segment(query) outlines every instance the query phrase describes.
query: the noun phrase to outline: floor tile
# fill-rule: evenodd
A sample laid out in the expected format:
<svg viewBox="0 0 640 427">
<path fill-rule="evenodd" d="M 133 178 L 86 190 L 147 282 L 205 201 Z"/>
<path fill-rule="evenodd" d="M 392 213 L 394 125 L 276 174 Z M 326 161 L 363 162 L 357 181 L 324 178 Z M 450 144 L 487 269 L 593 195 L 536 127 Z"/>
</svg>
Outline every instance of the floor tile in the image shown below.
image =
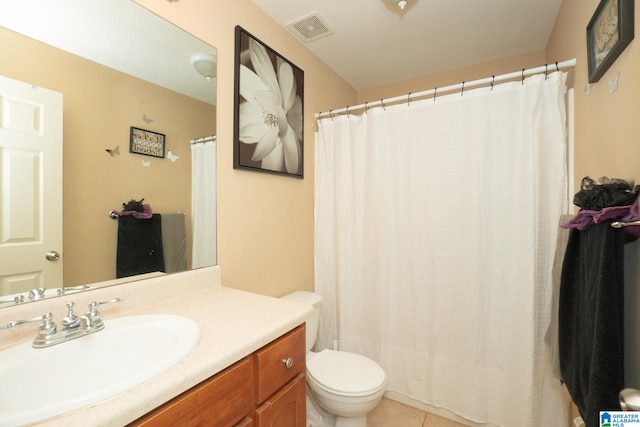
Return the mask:
<svg viewBox="0 0 640 427">
<path fill-rule="evenodd" d="M 407 405 L 402 404 L 385 398 L 383 398 L 373 411 L 367 415 L 367 421 L 368 427 L 422 427 L 426 416 L 425 412 Z"/>
<path fill-rule="evenodd" d="M 425 421 L 423 427 L 466 427 L 465 425 L 456 422 L 430 413 L 427 413 Z"/>
</svg>

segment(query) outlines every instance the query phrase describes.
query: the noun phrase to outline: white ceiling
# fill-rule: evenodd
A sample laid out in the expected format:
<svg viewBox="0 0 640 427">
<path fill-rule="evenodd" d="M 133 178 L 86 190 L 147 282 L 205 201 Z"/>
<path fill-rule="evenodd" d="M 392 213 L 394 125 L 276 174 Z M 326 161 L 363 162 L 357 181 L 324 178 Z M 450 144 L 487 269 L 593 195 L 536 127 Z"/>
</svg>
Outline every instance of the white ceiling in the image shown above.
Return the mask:
<svg viewBox="0 0 640 427">
<path fill-rule="evenodd" d="M 382 0 L 252 0 L 256 4 L 281 25 L 286 26 L 311 14 L 317 14 L 334 33 L 330 35 L 304 44 L 308 48 L 356 89 L 359 90 L 500 59 L 545 49 L 562 0 L 413 0 L 404 13 L 397 13 Z"/>
<path fill-rule="evenodd" d="M 217 57 L 216 49 L 147 10 L 130 0 L 110 0 L 98 1 L 76 0 L 15 0 L 11 1 L 0 1 L 0 25 L 19 33 L 74 54 L 211 104 L 216 104 L 216 78 L 208 82 L 194 70 L 190 61 L 193 54 L 207 54 Z"/>
</svg>

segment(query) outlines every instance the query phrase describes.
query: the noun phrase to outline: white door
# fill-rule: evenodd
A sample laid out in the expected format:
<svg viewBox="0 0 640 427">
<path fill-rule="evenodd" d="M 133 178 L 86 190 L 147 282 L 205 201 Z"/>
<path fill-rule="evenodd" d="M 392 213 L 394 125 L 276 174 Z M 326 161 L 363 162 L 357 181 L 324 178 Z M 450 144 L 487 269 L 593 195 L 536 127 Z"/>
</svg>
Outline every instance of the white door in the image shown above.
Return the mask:
<svg viewBox="0 0 640 427">
<path fill-rule="evenodd" d="M 63 278 L 62 252 L 62 94 L 15 80 L 0 76 L 0 295 L 14 294 L 41 287 L 61 287 Z"/>
</svg>

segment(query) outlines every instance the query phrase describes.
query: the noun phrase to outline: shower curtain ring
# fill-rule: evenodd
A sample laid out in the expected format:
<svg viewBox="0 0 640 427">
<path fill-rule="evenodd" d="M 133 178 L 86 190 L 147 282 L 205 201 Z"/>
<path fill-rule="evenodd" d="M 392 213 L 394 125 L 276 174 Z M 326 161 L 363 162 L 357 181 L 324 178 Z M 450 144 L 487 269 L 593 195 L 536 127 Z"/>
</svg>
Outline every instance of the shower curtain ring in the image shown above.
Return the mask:
<svg viewBox="0 0 640 427">
<path fill-rule="evenodd" d="M 523 67 L 522 72 L 521 86 L 522 85 L 524 85 L 524 80 L 525 78 L 524 73 L 525 75 L 525 70 Z"/>
<path fill-rule="evenodd" d="M 383 108 L 383 111 L 386 111 L 386 107 L 385 106 L 383 98 L 382 100 L 381 98 L 380 102 Z"/>
<path fill-rule="evenodd" d="M 461 91 L 461 96 L 463 96 L 464 90 L 465 81 L 462 82 Z"/>
<path fill-rule="evenodd" d="M 559 68 L 557 60 L 555 63 L 556 67 L 556 70 L 559 71 Z"/>
<path fill-rule="evenodd" d="M 435 103 L 437 92 L 437 87 L 434 88 L 434 93 L 433 100 Z"/>
<path fill-rule="evenodd" d="M 410 91 L 408 94 L 407 106 L 410 106 L 410 102 L 411 98 L 410 99 L 411 93 Z"/>
<path fill-rule="evenodd" d="M 491 91 L 492 91 L 494 86 L 495 80 L 495 75 L 493 75 L 492 78 L 491 87 Z"/>
<path fill-rule="evenodd" d="M 545 80 L 549 79 L 548 78 L 548 67 L 546 63 L 545 65 Z"/>
<path fill-rule="evenodd" d="M 350 113 L 350 109 L 349 111 L 350 107 L 348 106 L 347 105 L 346 110 L 347 115 L 349 118 Z"/>
<path fill-rule="evenodd" d="M 365 112 L 365 115 L 369 114 L 368 113 L 368 106 L 367 108 L 368 101 L 366 101 L 365 104 L 364 108 Z"/>
<path fill-rule="evenodd" d="M 332 110 L 329 110 L 329 114 L 332 121 L 333 121 L 333 119 Z"/>
</svg>

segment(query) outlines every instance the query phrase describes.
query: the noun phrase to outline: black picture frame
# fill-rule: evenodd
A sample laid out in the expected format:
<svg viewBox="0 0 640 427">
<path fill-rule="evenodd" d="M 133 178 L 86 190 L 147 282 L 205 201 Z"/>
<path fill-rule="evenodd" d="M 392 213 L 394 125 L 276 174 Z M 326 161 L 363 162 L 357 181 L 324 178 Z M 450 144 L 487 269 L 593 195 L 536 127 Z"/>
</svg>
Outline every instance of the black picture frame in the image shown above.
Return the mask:
<svg viewBox="0 0 640 427">
<path fill-rule="evenodd" d="M 166 138 L 165 134 L 150 131 L 131 126 L 130 129 L 130 141 L 129 152 L 132 153 L 161 158 L 164 158 L 165 154 Z"/>
<path fill-rule="evenodd" d="M 234 169 L 243 169 L 284 175 L 299 178 L 304 178 L 304 71 L 299 68 L 241 27 L 236 25 L 235 32 L 234 118 Z"/>
<path fill-rule="evenodd" d="M 587 44 L 589 83 L 597 83 L 605 73 L 634 38 L 634 0 L 601 0 L 587 27 Z"/>
</svg>

